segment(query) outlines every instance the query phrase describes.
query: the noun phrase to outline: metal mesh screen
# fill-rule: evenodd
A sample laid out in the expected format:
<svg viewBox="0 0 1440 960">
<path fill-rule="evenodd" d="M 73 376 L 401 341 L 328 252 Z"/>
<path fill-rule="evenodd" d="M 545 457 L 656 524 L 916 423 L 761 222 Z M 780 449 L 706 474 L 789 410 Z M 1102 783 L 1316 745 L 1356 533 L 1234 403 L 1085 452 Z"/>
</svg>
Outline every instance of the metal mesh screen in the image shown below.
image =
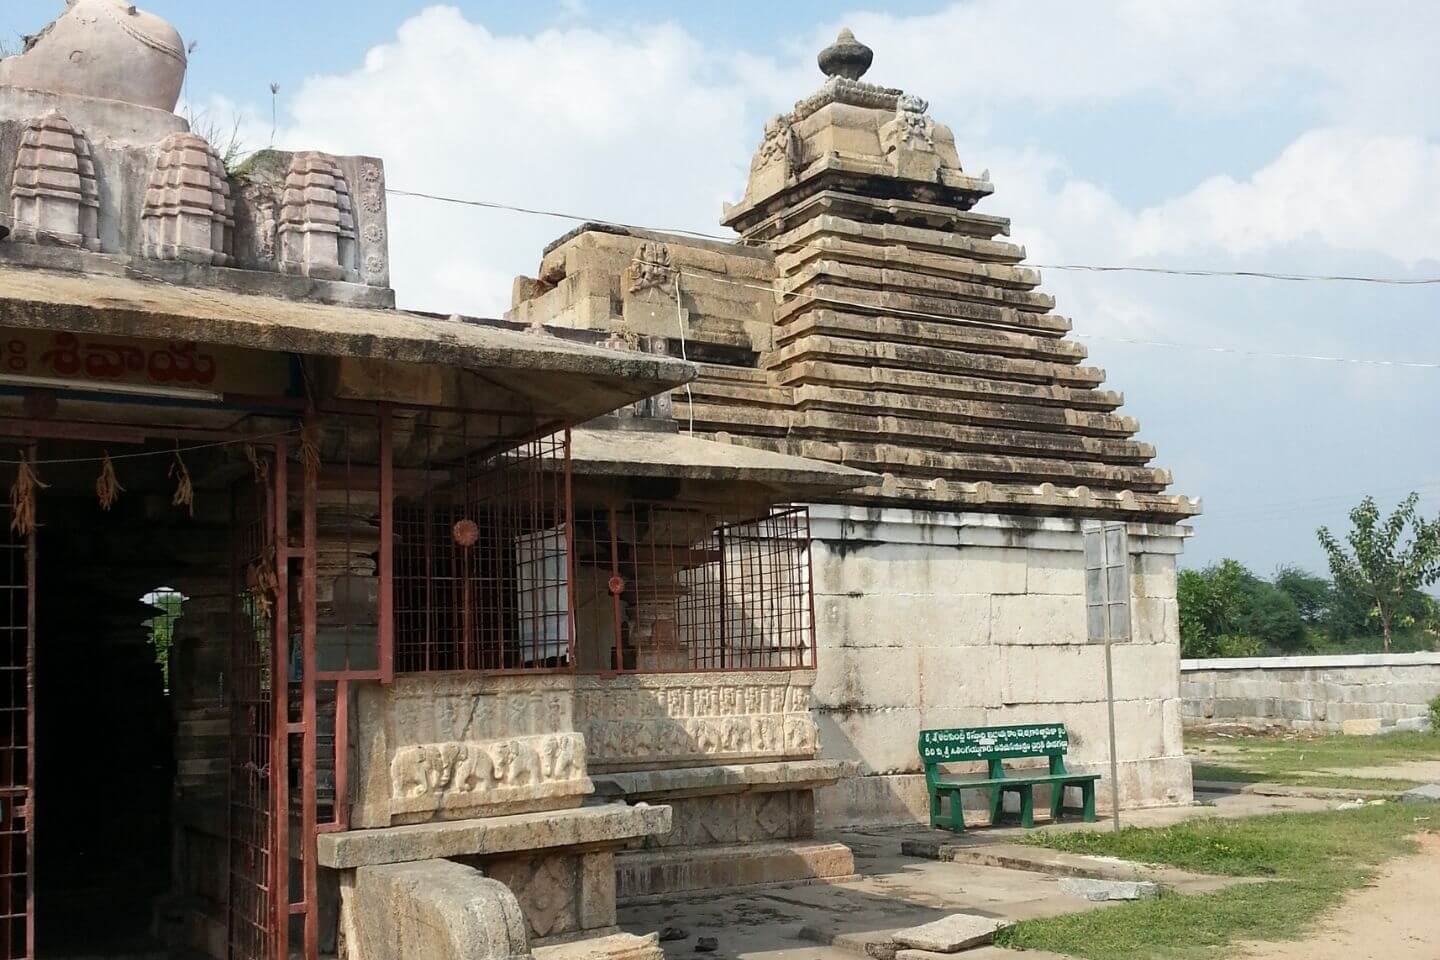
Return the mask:
<svg viewBox="0 0 1440 960">
<path fill-rule="evenodd" d="M 808 510 L 784 507 L 758 519 L 716 524 L 713 514 L 683 503 L 630 501 L 621 505 L 577 510 L 574 574 L 579 666 L 586 671 L 687 672 L 810 668 L 815 664 L 813 600 Z"/>
<path fill-rule="evenodd" d="M 271 770 L 273 711 L 272 695 L 274 571 L 274 548 L 268 534 L 273 506 L 261 487 L 247 483 L 238 487 L 234 497 L 232 584 L 232 628 L 229 700 L 231 711 L 231 764 L 229 810 L 230 864 L 229 955 L 237 960 L 270 958 L 275 941 L 275 908 L 271 893 L 276 874 L 273 861 Z"/>
<path fill-rule="evenodd" d="M 569 434 L 555 434 L 497 454 L 469 456 L 451 465 L 429 463 L 424 473 L 436 479 L 419 495 L 397 501 L 394 529 L 395 667 L 402 672 L 469 670 L 511 672 L 570 669 L 572 630 L 568 568 L 570 537 Z M 446 449 L 452 439 L 435 430 L 423 441 L 436 451 Z M 421 436 L 429 428 L 422 424 L 414 428 Z"/>
<path fill-rule="evenodd" d="M 32 658 L 30 563 L 29 537 L 16 537 L 10 530 L 10 507 L 0 503 L 0 958 L 24 958 L 30 955 L 28 920 L 30 851 L 28 826 L 29 803 L 31 722 L 30 686 Z"/>
</svg>

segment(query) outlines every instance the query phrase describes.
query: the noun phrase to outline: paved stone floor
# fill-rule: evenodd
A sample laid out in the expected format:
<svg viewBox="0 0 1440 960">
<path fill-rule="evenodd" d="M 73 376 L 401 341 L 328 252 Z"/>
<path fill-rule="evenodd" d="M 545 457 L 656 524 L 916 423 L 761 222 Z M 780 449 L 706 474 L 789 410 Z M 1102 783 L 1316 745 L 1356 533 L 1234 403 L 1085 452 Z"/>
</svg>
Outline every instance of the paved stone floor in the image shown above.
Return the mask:
<svg viewBox="0 0 1440 960">
<path fill-rule="evenodd" d="M 901 845 L 907 840 L 945 839 L 978 849 L 1011 850 L 1019 828 L 977 829 L 960 837 L 919 828 L 843 832 L 833 837 L 853 847 L 859 879 L 844 883 L 764 888 L 730 894 L 667 899 L 621 907 L 621 928 L 637 933 L 671 927 L 685 931 L 687 939 L 664 943 L 669 960 L 739 960 L 850 960 L 865 955 L 866 942 L 887 940 L 889 931 L 924 924 L 960 910 L 1017 920 L 1097 908 L 1103 906 L 1061 893 L 1055 875 L 970 862 L 947 862 L 901 855 Z M 1238 795 L 1207 798 L 1211 804 L 1127 813 L 1124 823 L 1140 826 L 1159 826 L 1203 816 L 1245 816 L 1282 811 L 1327 809 L 1333 801 L 1303 798 Z M 1200 892 L 1225 882 L 1174 872 L 1166 879 L 1182 891 Z M 698 937 L 715 937 L 718 951 L 704 955 L 695 951 Z M 989 950 L 965 953 L 966 958 L 1014 957 L 1009 951 Z M 1068 824 L 1046 829 L 1109 829 L 1108 823 Z"/>
</svg>

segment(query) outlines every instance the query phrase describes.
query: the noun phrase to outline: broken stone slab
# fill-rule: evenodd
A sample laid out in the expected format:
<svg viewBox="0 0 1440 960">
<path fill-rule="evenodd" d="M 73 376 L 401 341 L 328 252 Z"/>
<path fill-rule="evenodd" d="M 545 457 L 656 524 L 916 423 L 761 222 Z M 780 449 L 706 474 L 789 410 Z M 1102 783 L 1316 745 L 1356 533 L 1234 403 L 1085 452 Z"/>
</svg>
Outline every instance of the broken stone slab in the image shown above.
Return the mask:
<svg viewBox="0 0 1440 960">
<path fill-rule="evenodd" d="M 1342 722 L 1341 727 L 1343 735 L 1356 736 L 1369 736 L 1381 733 L 1384 724 L 1380 718 L 1348 719 Z"/>
<path fill-rule="evenodd" d="M 1440 783 L 1431 783 L 1414 788 L 1404 793 L 1401 798 L 1402 802 L 1408 803 L 1429 802 L 1440 802 Z"/>
<path fill-rule="evenodd" d="M 664 960 L 664 955 L 656 934 L 638 935 L 626 933 L 618 933 L 612 935 L 537 947 L 532 950 L 533 960 Z"/>
<path fill-rule="evenodd" d="M 1433 725 L 1429 716 L 1418 716 L 1399 719 L 1395 723 L 1393 727 L 1386 728 L 1383 733 L 1402 732 L 1431 732 Z"/>
<path fill-rule="evenodd" d="M 1111 901 L 1126 901 L 1152 898 L 1159 895 L 1160 889 L 1159 884 L 1148 881 L 1119 881 L 1082 878 L 1064 878 L 1059 881 L 1059 887 L 1062 893 L 1096 902 Z"/>
<path fill-rule="evenodd" d="M 1013 924 L 1009 921 L 999 918 L 968 913 L 957 913 L 927 924 L 894 932 L 890 937 L 902 947 L 937 953 L 955 953 L 992 942 L 998 932 Z"/>
</svg>

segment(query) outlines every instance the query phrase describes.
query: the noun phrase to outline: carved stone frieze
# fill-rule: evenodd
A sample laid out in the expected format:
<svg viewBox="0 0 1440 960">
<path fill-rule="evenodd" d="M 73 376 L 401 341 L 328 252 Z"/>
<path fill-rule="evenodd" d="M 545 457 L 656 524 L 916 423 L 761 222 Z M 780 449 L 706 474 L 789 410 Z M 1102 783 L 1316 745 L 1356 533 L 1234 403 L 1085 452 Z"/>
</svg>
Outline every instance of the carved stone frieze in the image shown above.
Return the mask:
<svg viewBox="0 0 1440 960">
<path fill-rule="evenodd" d="M 356 757 L 355 823 L 367 826 L 572 807 L 594 790 L 586 772 L 586 742 L 573 724 L 573 678 L 568 676 L 488 677 L 467 673 L 400 676 L 390 686 L 364 686 L 357 697 L 360 727 L 376 732 Z"/>
<path fill-rule="evenodd" d="M 725 763 L 746 759 L 812 758 L 818 751 L 818 731 L 809 709 L 814 673 L 803 671 L 711 674 L 657 674 L 611 678 L 579 678 L 576 698 L 577 724 L 586 736 L 590 766 L 617 769 L 636 766 Z"/>
<path fill-rule="evenodd" d="M 585 741 L 579 733 L 561 733 L 481 742 L 455 742 L 409 745 L 397 750 L 391 762 L 392 810 L 403 813 L 502 804 L 589 794 L 592 786 L 585 774 Z"/>
</svg>

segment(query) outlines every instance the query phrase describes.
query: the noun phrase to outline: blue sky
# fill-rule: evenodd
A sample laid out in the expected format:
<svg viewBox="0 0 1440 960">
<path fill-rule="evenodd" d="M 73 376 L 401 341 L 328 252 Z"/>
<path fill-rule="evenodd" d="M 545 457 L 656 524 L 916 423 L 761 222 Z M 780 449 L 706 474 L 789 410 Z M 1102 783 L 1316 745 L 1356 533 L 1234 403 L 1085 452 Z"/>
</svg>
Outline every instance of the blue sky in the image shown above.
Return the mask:
<svg viewBox="0 0 1440 960">
<path fill-rule="evenodd" d="M 928 97 L 935 119 L 953 126 L 966 169 L 991 171 L 998 190 L 980 209 L 1009 217 L 1034 261 L 1440 276 L 1440 38 L 1440 5 L 1418 0 L 1380 0 L 1363 8 L 1330 0 L 1248 2 L 969 0 L 837 4 L 812 0 L 710 4 L 575 0 L 533 3 L 309 2 L 227 4 L 153 0 L 141 5 L 172 20 L 196 46 L 186 100 L 220 127 L 237 120 L 247 147 L 272 142 L 269 83 L 281 84 L 276 145 L 383 155 L 391 186 L 559 209 L 628 222 L 717 232 L 722 202 L 737 199 L 765 119 L 819 86 L 813 55 L 846 23 L 877 52 L 869 79 Z M 1258 358 L 1116 342 L 1128 338 L 1257 351 L 1440 361 L 1440 287 L 1384 287 L 1046 272 L 1046 284 L 1127 403 L 1181 492 L 1204 497 L 1207 511 L 1186 554 L 1193 565 L 1232 555 L 1267 573 L 1281 561 L 1322 568 L 1313 528 L 1344 523 L 1344 511 L 1367 491 L 1390 503 L 1413 487 L 1440 513 L 1440 446 L 1434 440 L 1440 372 Z M 507 308 L 512 277 L 535 270 L 543 243 L 567 229 L 566 223 L 394 199 L 390 212 L 395 283 L 403 306 L 492 314 Z M 0 39 L 38 28 L 60 3 L 6 0 L 0 12 Z"/>
</svg>

